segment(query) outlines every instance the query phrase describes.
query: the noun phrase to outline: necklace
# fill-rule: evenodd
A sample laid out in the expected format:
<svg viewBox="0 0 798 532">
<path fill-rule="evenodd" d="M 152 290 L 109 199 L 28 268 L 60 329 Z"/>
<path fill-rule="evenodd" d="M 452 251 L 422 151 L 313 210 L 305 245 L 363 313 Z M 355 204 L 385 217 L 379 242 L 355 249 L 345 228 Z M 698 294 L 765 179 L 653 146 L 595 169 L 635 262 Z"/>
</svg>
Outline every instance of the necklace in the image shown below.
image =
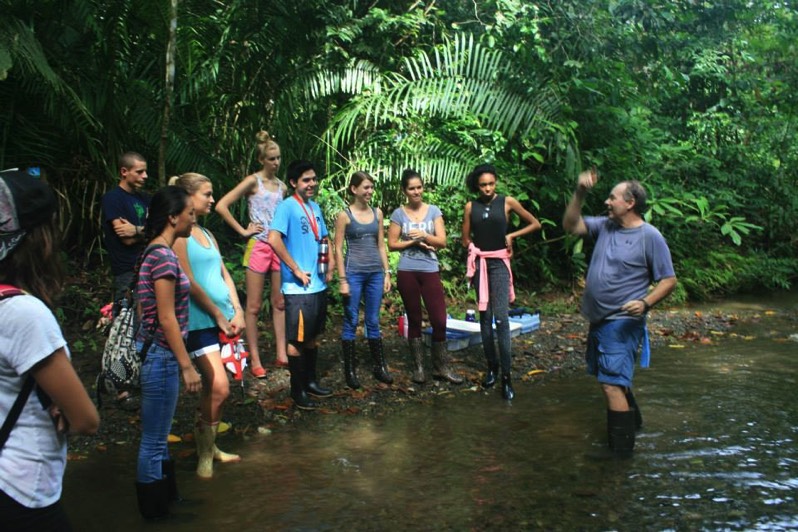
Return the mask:
<svg viewBox="0 0 798 532">
<path fill-rule="evenodd" d="M 481 219 L 483 220 L 487 220 L 491 214 L 492 206 L 493 202 L 497 195 L 493 195 L 487 203 L 482 202 L 478 202 L 483 206 L 484 210 Z"/>
<path fill-rule="evenodd" d="M 422 221 L 425 219 L 428 209 L 424 208 L 428 206 L 422 202 L 417 209 L 410 209 L 408 204 L 403 207 L 404 211 L 410 220 L 417 223 Z"/>
<path fill-rule="evenodd" d="M 155 243 L 159 238 L 163 241 L 166 246 L 171 248 L 171 244 L 170 243 L 164 235 L 159 235 L 151 241 L 151 243 Z"/>
</svg>

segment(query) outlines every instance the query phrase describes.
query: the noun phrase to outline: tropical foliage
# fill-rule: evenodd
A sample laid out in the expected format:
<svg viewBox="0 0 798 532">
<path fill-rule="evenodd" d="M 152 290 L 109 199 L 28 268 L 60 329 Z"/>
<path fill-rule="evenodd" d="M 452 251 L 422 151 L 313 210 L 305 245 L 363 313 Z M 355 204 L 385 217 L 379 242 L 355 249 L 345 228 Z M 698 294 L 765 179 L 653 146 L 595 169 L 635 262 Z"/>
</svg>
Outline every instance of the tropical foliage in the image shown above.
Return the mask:
<svg viewBox="0 0 798 532">
<path fill-rule="evenodd" d="M 798 122 L 797 63 L 798 12 L 791 2 L 728 0 L 714 2 L 633 0 L 564 0 L 557 2 L 514 0 L 404 2 L 344 0 L 199 2 L 195 0 L 43 0 L 38 2 L 0 1 L 0 167 L 41 165 L 63 197 L 63 226 L 73 256 L 92 264 L 100 257 L 98 199 L 116 180 L 116 158 L 130 148 L 148 157 L 153 189 L 171 174 L 192 170 L 214 177 L 218 196 L 255 168 L 254 137 L 259 128 L 269 130 L 281 144 L 285 161 L 300 157 L 318 160 L 326 177 L 321 196 L 330 215 L 343 204 L 346 178 L 355 169 L 366 169 L 379 180 L 379 204 L 389 212 L 401 201 L 397 181 L 404 166 L 419 168 L 429 181 L 431 197 L 442 206 L 453 245 L 442 255 L 451 295 L 463 296 L 462 252 L 456 244 L 463 204 L 469 199 L 461 180 L 470 167 L 488 161 L 498 166 L 501 188 L 524 202 L 544 223 L 543 234 L 518 243 L 516 262 L 519 282 L 534 290 L 579 280 L 590 245 L 563 236 L 559 221 L 579 168 L 595 164 L 603 176 L 585 211 L 602 212 L 602 195 L 618 179 L 639 179 L 651 192 L 649 217 L 669 239 L 680 277 L 692 298 L 739 290 L 790 287 L 798 270 L 798 251 L 794 229 L 798 223 L 796 126 Z"/>
</svg>

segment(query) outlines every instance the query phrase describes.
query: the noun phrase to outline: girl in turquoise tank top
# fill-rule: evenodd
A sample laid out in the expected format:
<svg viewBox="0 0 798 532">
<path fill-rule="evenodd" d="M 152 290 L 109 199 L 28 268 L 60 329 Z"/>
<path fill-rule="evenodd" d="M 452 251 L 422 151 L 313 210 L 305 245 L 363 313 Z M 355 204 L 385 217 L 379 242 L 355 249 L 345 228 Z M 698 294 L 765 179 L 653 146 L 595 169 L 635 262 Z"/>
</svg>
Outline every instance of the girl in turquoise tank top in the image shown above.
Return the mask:
<svg viewBox="0 0 798 532">
<path fill-rule="evenodd" d="M 285 196 L 288 187 L 276 177 L 281 163 L 280 148 L 267 132 L 261 131 L 256 135 L 258 159 L 263 166 L 261 170 L 245 177 L 237 186 L 222 197 L 215 209 L 230 227 L 243 237 L 249 239 L 242 264 L 246 267 L 246 339 L 251 361 L 250 368 L 253 376 L 261 379 L 267 376 L 259 352 L 259 341 L 258 320 L 263 304 L 263 293 L 266 275 L 270 276 L 271 312 L 275 336 L 276 366 L 288 366 L 286 351 L 284 301 L 281 292 L 280 261 L 268 242 L 268 236 L 274 212 Z M 247 227 L 242 226 L 230 212 L 230 206 L 246 196 L 250 221 Z"/>
<path fill-rule="evenodd" d="M 197 475 L 201 478 L 212 478 L 214 460 L 222 462 L 240 461 L 240 456 L 220 451 L 215 443 L 223 405 L 229 394 L 229 380 L 221 358 L 220 331 L 231 337 L 241 334 L 245 328 L 244 315 L 233 280 L 224 264 L 215 239 L 209 231 L 195 224 L 188 239 L 178 239 L 173 247 L 182 268 L 190 280 L 189 329 L 186 347 L 202 378 L 202 389 L 200 397 L 199 416 L 195 428 L 195 438 L 198 458 Z M 204 216 L 210 213 L 214 204 L 212 182 L 205 176 L 194 173 L 188 173 L 172 178 L 169 182 L 186 190 L 192 199 L 197 217 Z"/>
</svg>

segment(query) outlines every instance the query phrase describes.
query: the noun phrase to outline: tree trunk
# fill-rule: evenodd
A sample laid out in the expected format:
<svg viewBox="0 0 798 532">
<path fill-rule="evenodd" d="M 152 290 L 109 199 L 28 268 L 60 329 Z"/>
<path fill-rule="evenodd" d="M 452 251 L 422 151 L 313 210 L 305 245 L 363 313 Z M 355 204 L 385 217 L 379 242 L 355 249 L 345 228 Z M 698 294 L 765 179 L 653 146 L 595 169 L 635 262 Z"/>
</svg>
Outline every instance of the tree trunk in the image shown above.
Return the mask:
<svg viewBox="0 0 798 532">
<path fill-rule="evenodd" d="M 170 0 L 171 4 L 169 37 L 166 52 L 166 62 L 163 112 L 158 167 L 159 174 L 158 178 L 161 185 L 166 185 L 166 155 L 168 132 L 170 119 L 171 105 L 174 90 L 177 17 L 178 0 Z"/>
</svg>

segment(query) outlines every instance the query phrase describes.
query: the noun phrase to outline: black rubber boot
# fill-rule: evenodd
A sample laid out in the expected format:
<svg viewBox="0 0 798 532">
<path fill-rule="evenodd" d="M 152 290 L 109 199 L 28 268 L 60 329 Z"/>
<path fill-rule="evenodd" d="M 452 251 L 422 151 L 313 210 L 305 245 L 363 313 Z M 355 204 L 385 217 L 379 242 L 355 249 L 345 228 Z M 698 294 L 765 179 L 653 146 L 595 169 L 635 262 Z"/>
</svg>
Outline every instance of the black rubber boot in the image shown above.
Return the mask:
<svg viewBox="0 0 798 532">
<path fill-rule="evenodd" d="M 162 470 L 163 478 L 166 482 L 168 493 L 168 498 L 169 502 L 182 502 L 183 499 L 180 496 L 177 487 L 175 468 L 175 462 L 171 458 L 170 460 L 162 461 Z"/>
<path fill-rule="evenodd" d="M 411 376 L 411 380 L 416 383 L 421 384 L 426 383 L 426 377 L 424 371 L 424 348 L 422 338 L 418 337 L 408 339 L 408 344 L 413 364 L 414 364 L 415 368 Z"/>
<path fill-rule="evenodd" d="M 169 489 L 166 478 L 157 481 L 149 483 L 136 482 L 136 487 L 139 511 L 144 518 L 154 520 L 166 518 L 169 514 Z"/>
<path fill-rule="evenodd" d="M 390 373 L 387 370 L 385 359 L 382 338 L 372 339 L 368 339 L 369 348 L 373 362 L 373 375 L 377 380 L 386 384 L 392 384 L 394 380 Z"/>
<path fill-rule="evenodd" d="M 608 442 L 611 450 L 619 456 L 628 456 L 632 454 L 635 444 L 635 413 L 631 410 L 623 412 L 608 410 L 607 415 Z"/>
<path fill-rule="evenodd" d="M 316 397 L 325 397 L 332 394 L 332 390 L 323 387 L 317 382 L 316 369 L 318 351 L 318 347 L 312 348 L 304 348 L 301 357 L 304 361 L 305 389 L 307 393 Z"/>
<path fill-rule="evenodd" d="M 493 387 L 496 383 L 497 379 L 497 375 L 499 371 L 499 366 L 498 362 L 488 362 L 487 371 L 483 380 L 481 384 L 483 388 L 489 388 Z"/>
<path fill-rule="evenodd" d="M 288 357 L 290 376 L 290 395 L 296 406 L 301 409 L 314 409 L 319 406 L 309 398 L 305 391 L 303 369 L 303 362 L 301 356 L 289 356 Z"/>
<path fill-rule="evenodd" d="M 513 399 L 515 395 L 512 385 L 511 378 L 511 374 L 507 373 L 502 375 L 501 379 L 502 381 L 502 396 L 505 400 L 509 401 Z"/>
<path fill-rule="evenodd" d="M 357 389 L 361 388 L 356 372 L 357 366 L 355 343 L 355 340 L 341 340 L 342 356 L 343 354 L 344 372 L 345 380 L 348 387 L 352 389 Z"/>
<path fill-rule="evenodd" d="M 634 395 L 631 389 L 627 389 L 625 394 L 630 410 L 633 410 L 635 414 L 635 429 L 640 430 L 643 424 L 642 415 L 639 408 Z"/>
</svg>

